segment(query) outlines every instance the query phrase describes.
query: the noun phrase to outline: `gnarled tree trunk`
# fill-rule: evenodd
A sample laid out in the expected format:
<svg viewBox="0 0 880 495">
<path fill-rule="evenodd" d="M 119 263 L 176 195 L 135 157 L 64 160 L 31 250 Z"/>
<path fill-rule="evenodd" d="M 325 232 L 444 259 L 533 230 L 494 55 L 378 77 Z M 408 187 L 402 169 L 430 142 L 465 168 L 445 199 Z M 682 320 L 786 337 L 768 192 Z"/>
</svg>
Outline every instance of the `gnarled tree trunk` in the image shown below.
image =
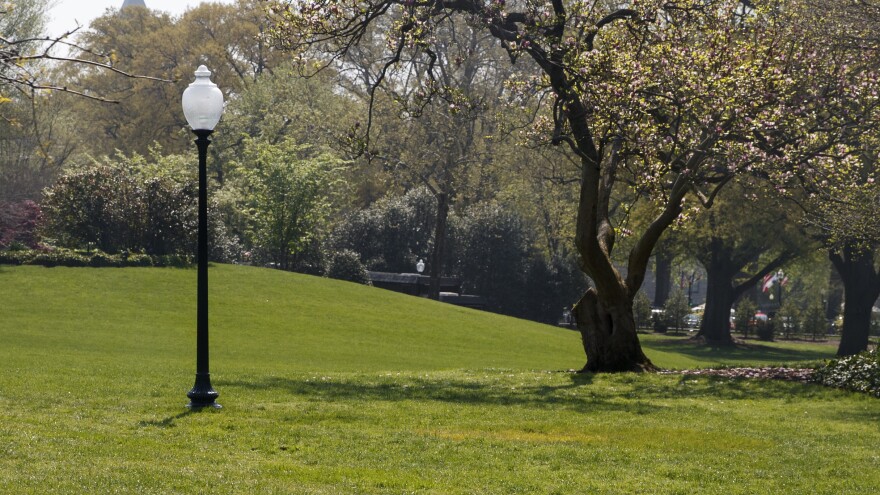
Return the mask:
<svg viewBox="0 0 880 495">
<path fill-rule="evenodd" d="M 632 310 L 632 304 L 607 307 L 601 303 L 595 289 L 590 288 L 575 306 L 573 313 L 580 329 L 584 349 L 587 356 L 587 363 L 581 371 L 596 372 L 651 371 L 657 369 L 643 352 L 636 334 L 636 327 Z"/>
</svg>

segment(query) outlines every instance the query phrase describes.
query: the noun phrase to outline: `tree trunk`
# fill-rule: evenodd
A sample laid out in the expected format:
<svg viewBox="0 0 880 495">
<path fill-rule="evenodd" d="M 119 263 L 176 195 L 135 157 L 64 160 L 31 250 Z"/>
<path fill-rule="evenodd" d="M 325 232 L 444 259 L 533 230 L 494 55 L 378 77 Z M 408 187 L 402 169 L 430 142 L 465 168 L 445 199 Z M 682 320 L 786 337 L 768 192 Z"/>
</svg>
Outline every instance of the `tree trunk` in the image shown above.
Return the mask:
<svg viewBox="0 0 880 495">
<path fill-rule="evenodd" d="M 662 246 L 656 250 L 655 261 L 655 291 L 653 305 L 656 309 L 664 307 L 668 299 L 672 282 L 672 257 Z"/>
<path fill-rule="evenodd" d="M 439 300 L 440 286 L 442 272 L 441 267 L 445 245 L 449 208 L 447 193 L 437 193 L 437 199 L 438 203 L 436 223 L 434 244 L 430 269 L 430 276 L 429 297 L 435 300 Z"/>
<path fill-rule="evenodd" d="M 587 362 L 581 372 L 599 372 L 652 371 L 657 369 L 644 354 L 636 334 L 636 327 L 632 311 L 632 305 L 605 308 L 598 298 L 596 290 L 591 287 L 574 307 L 573 314 L 580 332 L 584 349 L 587 356 Z"/>
<path fill-rule="evenodd" d="M 880 274 L 875 268 L 874 252 L 860 250 L 856 247 L 848 246 L 840 251 L 834 251 L 830 252 L 830 258 L 841 277 L 844 287 L 844 317 L 840 343 L 837 352 L 837 356 L 846 356 L 856 354 L 865 351 L 868 347 L 872 308 L 880 293 Z"/>
<path fill-rule="evenodd" d="M 729 346 L 734 344 L 730 329 L 730 313 L 737 295 L 732 285 L 732 277 L 725 271 L 721 270 L 717 269 L 707 269 L 707 291 L 704 315 L 697 335 L 706 339 L 708 344 Z"/>
<path fill-rule="evenodd" d="M 829 282 L 829 290 L 827 298 L 826 311 L 826 319 L 833 321 L 840 315 L 840 311 L 844 298 L 844 286 L 837 268 L 830 271 Z"/>
</svg>

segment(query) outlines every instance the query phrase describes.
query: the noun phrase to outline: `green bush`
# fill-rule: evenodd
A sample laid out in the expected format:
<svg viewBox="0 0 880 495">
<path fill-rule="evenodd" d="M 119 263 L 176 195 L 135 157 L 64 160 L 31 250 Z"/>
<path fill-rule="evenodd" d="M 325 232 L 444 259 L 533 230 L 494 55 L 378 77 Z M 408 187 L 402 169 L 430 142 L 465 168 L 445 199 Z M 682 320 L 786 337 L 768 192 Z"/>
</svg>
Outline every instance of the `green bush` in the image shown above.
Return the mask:
<svg viewBox="0 0 880 495">
<path fill-rule="evenodd" d="M 124 252 L 118 255 L 111 255 L 99 250 L 91 251 L 79 251 L 60 248 L 47 251 L 43 250 L 34 250 L 12 251 L 8 250 L 0 251 L 0 265 L 37 265 L 49 267 L 61 266 L 70 267 L 148 267 L 153 266 L 186 267 L 190 266 L 194 263 L 190 257 L 179 255 L 151 256 L 146 254 Z"/>
<path fill-rule="evenodd" d="M 774 341 L 775 333 L 775 322 L 771 321 L 767 322 L 759 320 L 756 325 L 756 333 L 758 340 L 770 342 Z"/>
<path fill-rule="evenodd" d="M 816 382 L 828 386 L 866 393 L 880 398 L 880 355 L 875 348 L 873 351 L 869 351 L 831 361 L 815 371 L 812 379 Z"/>
<path fill-rule="evenodd" d="M 135 253 L 127 253 L 123 258 L 124 264 L 125 266 L 140 267 L 149 267 L 154 265 L 153 257 L 145 254 Z"/>
<path fill-rule="evenodd" d="M 343 250 L 330 253 L 328 258 L 325 277 L 370 285 L 369 277 L 366 269 L 360 259 L 358 253 L 350 250 Z"/>
<path fill-rule="evenodd" d="M 119 267 L 123 266 L 123 261 L 119 255 L 110 255 L 99 251 L 92 254 L 89 259 L 89 266 L 96 267 Z"/>
<path fill-rule="evenodd" d="M 4 250 L 0 252 L 0 265 L 21 265 L 32 259 L 34 255 L 32 251 L 24 250 Z"/>
<path fill-rule="evenodd" d="M 39 252 L 23 264 L 36 265 L 48 267 L 64 266 L 65 267 L 84 267 L 90 265 L 90 258 L 69 250 L 56 250 L 47 252 Z"/>
<path fill-rule="evenodd" d="M 193 258 L 185 255 L 162 255 L 153 257 L 153 265 L 159 267 L 170 267 L 183 268 L 192 266 L 195 262 Z"/>
</svg>

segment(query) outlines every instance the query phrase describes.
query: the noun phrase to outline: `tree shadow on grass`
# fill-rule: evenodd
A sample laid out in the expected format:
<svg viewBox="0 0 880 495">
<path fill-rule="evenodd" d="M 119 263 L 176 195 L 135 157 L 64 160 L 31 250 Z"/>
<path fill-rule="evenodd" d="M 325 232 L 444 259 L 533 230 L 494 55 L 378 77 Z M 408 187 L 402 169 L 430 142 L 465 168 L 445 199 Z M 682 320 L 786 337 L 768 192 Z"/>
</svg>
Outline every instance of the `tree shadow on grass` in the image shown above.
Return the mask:
<svg viewBox="0 0 880 495">
<path fill-rule="evenodd" d="M 758 344 L 742 344 L 731 346 L 716 346 L 684 340 L 677 341 L 673 340 L 652 342 L 644 345 L 648 350 L 653 349 L 665 351 L 671 351 L 702 360 L 710 360 L 740 361 L 745 363 L 770 362 L 781 364 L 786 363 L 808 361 L 818 361 L 827 359 L 833 355 L 833 349 L 829 348 L 828 353 L 819 350 L 799 349 L 788 349 Z"/>
<path fill-rule="evenodd" d="M 607 412 L 622 412 L 648 414 L 672 407 L 665 401 L 678 398 L 724 400 L 741 400 L 759 398 L 778 399 L 804 399 L 818 397 L 828 393 L 823 387 L 773 380 L 734 379 L 710 376 L 659 376 L 632 374 L 610 375 L 601 379 L 602 383 L 596 383 L 596 375 L 570 373 L 565 383 L 543 384 L 514 383 L 499 377 L 498 381 L 479 379 L 446 379 L 442 377 L 418 377 L 410 376 L 382 379 L 375 377 L 349 378 L 345 377 L 309 378 L 270 377 L 240 380 L 219 381 L 217 386 L 280 392 L 310 400 L 345 401 L 359 402 L 364 401 L 432 401 L 464 405 L 513 406 L 567 410 L 586 413 Z"/>
<path fill-rule="evenodd" d="M 625 404 L 616 404 L 592 394 L 586 386 L 592 382 L 593 374 L 572 374 L 570 380 L 563 384 L 541 384 L 527 385 L 501 380 L 497 382 L 481 380 L 451 379 L 440 377 L 418 377 L 412 376 L 383 379 L 376 377 L 350 379 L 342 377 L 332 377 L 332 379 L 271 377 L 248 380 L 216 381 L 218 387 L 239 387 L 251 390 L 278 391 L 312 400 L 343 401 L 385 401 L 389 402 L 410 401 L 429 401 L 451 403 L 463 405 L 510 406 L 514 405 L 543 408 L 559 408 L 580 411 L 607 411 L 629 409 Z"/>
</svg>

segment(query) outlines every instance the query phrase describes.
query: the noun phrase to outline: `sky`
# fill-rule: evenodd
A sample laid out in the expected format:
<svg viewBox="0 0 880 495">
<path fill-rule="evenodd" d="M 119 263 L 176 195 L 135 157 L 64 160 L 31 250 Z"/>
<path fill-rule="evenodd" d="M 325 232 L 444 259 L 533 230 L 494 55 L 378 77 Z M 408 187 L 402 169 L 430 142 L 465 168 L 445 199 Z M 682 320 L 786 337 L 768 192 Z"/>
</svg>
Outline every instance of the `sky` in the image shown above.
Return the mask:
<svg viewBox="0 0 880 495">
<path fill-rule="evenodd" d="M 48 34 L 56 36 L 73 29 L 77 26 L 77 22 L 85 29 L 93 19 L 103 15 L 107 8 L 119 9 L 122 5 L 124 0 L 55 0 L 54 5 L 49 11 L 50 20 L 48 26 Z M 203 0 L 145 0 L 146 6 L 151 9 L 167 12 L 175 16 L 184 13 L 187 9 L 192 8 L 200 4 Z M 217 3 L 232 3 L 234 0 L 211 0 Z"/>
</svg>

